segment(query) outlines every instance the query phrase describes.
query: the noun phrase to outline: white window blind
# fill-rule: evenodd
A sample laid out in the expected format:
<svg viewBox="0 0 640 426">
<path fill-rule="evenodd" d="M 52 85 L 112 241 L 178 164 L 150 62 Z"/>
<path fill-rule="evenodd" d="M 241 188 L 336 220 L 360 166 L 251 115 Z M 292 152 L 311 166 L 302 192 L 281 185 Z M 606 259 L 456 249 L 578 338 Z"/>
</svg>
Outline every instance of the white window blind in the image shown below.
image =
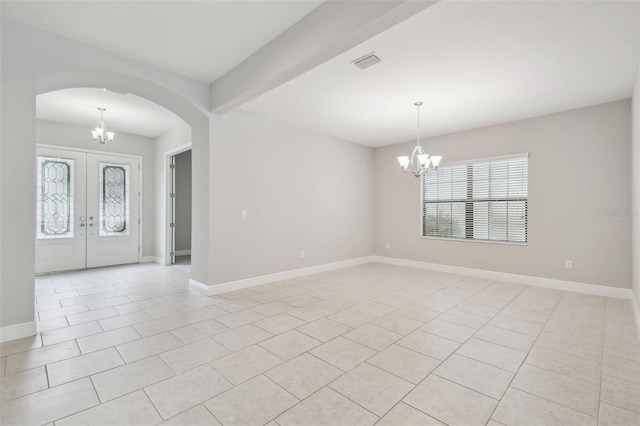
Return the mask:
<svg viewBox="0 0 640 426">
<path fill-rule="evenodd" d="M 422 236 L 426 237 L 522 243 L 527 243 L 528 164 L 528 153 L 512 157 L 481 160 L 442 166 L 435 170 L 431 170 L 422 176 Z"/>
</svg>

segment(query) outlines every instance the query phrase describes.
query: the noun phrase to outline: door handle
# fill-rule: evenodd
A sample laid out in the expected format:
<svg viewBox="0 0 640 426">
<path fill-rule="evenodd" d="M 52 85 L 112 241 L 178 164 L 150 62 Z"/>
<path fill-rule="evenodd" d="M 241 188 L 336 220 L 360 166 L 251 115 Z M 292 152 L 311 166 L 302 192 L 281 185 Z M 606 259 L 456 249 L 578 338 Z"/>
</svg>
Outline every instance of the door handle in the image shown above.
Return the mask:
<svg viewBox="0 0 640 426">
<path fill-rule="evenodd" d="M 94 223 L 89 223 L 89 227 L 94 227 Z"/>
<path fill-rule="evenodd" d="M 85 227 L 86 226 L 85 223 L 80 223 L 79 226 L 81 227 Z"/>
</svg>

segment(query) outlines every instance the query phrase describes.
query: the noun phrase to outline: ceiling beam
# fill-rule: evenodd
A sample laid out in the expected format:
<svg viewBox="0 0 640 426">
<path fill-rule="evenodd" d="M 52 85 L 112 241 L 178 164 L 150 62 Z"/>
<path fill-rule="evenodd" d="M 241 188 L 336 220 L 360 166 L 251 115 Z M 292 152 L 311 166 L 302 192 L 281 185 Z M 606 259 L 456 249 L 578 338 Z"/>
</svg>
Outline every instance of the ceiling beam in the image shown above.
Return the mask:
<svg viewBox="0 0 640 426">
<path fill-rule="evenodd" d="M 330 59 L 350 49 L 427 8 L 439 0 L 379 1 L 346 0 L 348 1 L 326 1 L 307 15 L 228 72 L 210 84 L 209 89 L 211 112 L 224 113 L 316 67 Z"/>
</svg>

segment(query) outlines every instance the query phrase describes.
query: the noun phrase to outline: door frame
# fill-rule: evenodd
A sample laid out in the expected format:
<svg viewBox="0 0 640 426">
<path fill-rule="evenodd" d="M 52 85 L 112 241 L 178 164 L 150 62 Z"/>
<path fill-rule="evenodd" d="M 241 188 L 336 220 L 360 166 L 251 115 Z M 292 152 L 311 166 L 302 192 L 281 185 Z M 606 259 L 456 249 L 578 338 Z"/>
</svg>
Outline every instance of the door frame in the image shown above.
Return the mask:
<svg viewBox="0 0 640 426">
<path fill-rule="evenodd" d="M 171 258 L 170 254 L 172 247 L 172 231 L 170 225 L 171 221 L 172 201 L 170 194 L 172 176 L 170 168 L 171 160 L 172 157 L 179 154 L 192 149 L 192 142 L 188 142 L 188 143 L 172 148 L 164 153 L 164 186 L 163 193 L 164 199 L 162 216 L 164 219 L 164 229 L 165 233 L 164 238 L 164 253 L 162 253 L 162 264 L 166 266 L 171 265 Z"/>
<path fill-rule="evenodd" d="M 139 185 L 139 220 L 140 220 L 138 232 L 139 249 L 138 254 L 138 263 L 143 263 L 143 258 L 142 254 L 144 250 L 143 229 L 144 231 L 144 213 L 143 196 L 144 190 L 143 181 L 143 157 L 140 155 L 119 153 L 115 152 L 87 149 L 83 149 L 78 147 L 70 147 L 59 145 L 36 143 L 36 148 L 45 148 L 56 149 L 79 152 L 102 155 L 110 155 L 123 157 L 137 159 L 139 163 L 138 183 Z"/>
</svg>

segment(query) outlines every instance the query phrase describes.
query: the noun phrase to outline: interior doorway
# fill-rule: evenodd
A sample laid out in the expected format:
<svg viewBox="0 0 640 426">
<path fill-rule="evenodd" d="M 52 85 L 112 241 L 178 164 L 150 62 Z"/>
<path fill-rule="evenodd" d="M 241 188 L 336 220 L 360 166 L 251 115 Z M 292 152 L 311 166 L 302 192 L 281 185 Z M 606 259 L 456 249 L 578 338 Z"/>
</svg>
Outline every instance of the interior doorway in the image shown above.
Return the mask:
<svg viewBox="0 0 640 426">
<path fill-rule="evenodd" d="M 138 262 L 140 253 L 140 200 L 141 196 L 140 173 L 140 159 L 134 157 L 39 146 L 37 150 L 36 254 L 36 273 L 55 272 Z"/>
<path fill-rule="evenodd" d="M 170 162 L 171 187 L 169 196 L 171 201 L 170 218 L 170 230 L 171 248 L 170 252 L 171 264 L 182 265 L 191 265 L 191 259 L 192 211 L 192 153 L 191 148 L 171 155 Z"/>
</svg>

